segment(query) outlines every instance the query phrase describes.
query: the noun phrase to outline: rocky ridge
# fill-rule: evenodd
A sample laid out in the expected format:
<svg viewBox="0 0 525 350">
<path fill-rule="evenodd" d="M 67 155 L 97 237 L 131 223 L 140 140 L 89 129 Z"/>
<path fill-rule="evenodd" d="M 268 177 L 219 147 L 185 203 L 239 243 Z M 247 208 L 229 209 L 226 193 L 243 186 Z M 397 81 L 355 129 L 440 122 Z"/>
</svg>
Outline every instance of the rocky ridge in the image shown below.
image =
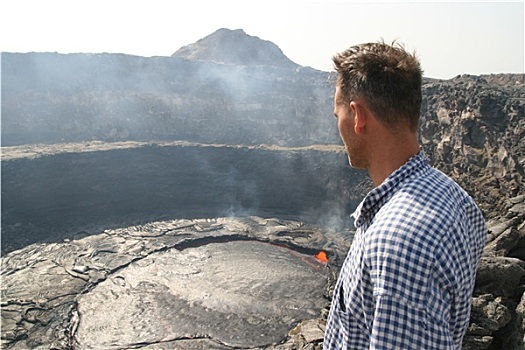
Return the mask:
<svg viewBox="0 0 525 350">
<path fill-rule="evenodd" d="M 171 57 L 175 57 L 182 58 L 194 61 L 203 61 L 233 65 L 252 66 L 272 66 L 293 69 L 301 67 L 287 58 L 278 46 L 271 42 L 246 34 L 242 29 L 232 30 L 223 28 L 192 44 L 183 47 L 176 51 Z"/>
<path fill-rule="evenodd" d="M 524 75 L 509 75 L 475 76 L 463 75 L 450 80 L 426 82 L 423 86 L 423 103 L 420 126 L 420 140 L 425 150 L 436 166 L 459 182 L 476 200 L 488 217 L 501 216 L 509 207 L 507 199 L 524 193 L 525 173 L 525 120 Z M 507 81 L 511 81 L 511 85 L 502 85 Z"/>
</svg>

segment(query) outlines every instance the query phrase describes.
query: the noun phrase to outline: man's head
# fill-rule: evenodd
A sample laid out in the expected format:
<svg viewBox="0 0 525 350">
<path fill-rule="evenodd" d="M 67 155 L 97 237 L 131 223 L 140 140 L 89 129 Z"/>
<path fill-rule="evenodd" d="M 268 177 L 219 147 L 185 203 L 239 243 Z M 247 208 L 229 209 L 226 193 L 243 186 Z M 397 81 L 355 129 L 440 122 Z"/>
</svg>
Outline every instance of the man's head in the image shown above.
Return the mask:
<svg viewBox="0 0 525 350">
<path fill-rule="evenodd" d="M 400 45 L 380 43 L 370 43 L 352 47 L 333 58 L 334 64 L 338 74 L 334 103 L 334 114 L 338 120 L 338 128 L 351 164 L 354 168 L 367 169 L 374 183 L 378 185 L 391 173 L 419 151 L 417 131 L 422 97 L 421 87 L 422 83 L 422 72 L 419 62 L 413 54 L 409 54 Z"/>
<path fill-rule="evenodd" d="M 378 120 L 393 131 L 407 127 L 412 131 L 417 131 L 419 119 L 422 97 L 421 87 L 422 83 L 422 70 L 419 62 L 414 54 L 410 54 L 399 44 L 391 44 L 379 43 L 368 43 L 351 47 L 343 52 L 333 57 L 334 66 L 338 74 L 337 85 L 341 92 L 340 96 L 348 104 L 355 99 L 359 99 L 365 102 Z"/>
</svg>

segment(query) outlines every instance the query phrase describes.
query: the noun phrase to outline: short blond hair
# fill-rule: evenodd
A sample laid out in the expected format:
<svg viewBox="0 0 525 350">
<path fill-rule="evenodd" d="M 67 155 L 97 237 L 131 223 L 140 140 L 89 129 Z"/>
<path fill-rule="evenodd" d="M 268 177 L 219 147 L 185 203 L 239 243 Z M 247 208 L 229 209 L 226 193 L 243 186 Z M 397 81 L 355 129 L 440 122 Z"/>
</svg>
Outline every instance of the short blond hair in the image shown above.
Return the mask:
<svg viewBox="0 0 525 350">
<path fill-rule="evenodd" d="M 357 98 L 363 99 L 381 122 L 390 127 L 394 128 L 407 123 L 411 130 L 416 131 L 418 127 L 422 98 L 422 71 L 420 63 L 415 54 L 408 53 L 402 45 L 397 43 L 387 44 L 383 42 L 369 43 L 353 46 L 339 54 L 334 55 L 332 59 L 336 70 L 338 74 L 337 83 L 341 90 L 343 99 L 347 102 Z"/>
</svg>

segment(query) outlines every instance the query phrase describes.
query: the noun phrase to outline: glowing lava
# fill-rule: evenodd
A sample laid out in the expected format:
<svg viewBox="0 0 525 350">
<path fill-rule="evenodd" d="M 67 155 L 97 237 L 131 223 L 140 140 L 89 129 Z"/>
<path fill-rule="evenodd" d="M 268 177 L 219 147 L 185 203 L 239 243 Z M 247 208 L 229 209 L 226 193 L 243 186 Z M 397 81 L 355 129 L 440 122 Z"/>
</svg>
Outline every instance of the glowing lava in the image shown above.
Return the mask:
<svg viewBox="0 0 525 350">
<path fill-rule="evenodd" d="M 328 263 L 328 258 L 325 252 L 323 251 L 322 251 L 315 255 L 315 256 L 318 261 L 324 263 Z"/>
</svg>

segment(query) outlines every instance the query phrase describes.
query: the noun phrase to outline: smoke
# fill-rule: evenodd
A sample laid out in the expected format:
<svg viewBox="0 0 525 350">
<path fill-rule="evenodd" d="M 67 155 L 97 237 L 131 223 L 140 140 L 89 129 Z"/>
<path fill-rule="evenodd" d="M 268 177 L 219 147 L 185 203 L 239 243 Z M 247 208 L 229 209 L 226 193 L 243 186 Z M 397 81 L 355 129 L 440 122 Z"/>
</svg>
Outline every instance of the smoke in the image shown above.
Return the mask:
<svg viewBox="0 0 525 350">
<path fill-rule="evenodd" d="M 105 228 L 161 219 L 256 215 L 297 219 L 338 229 L 345 225 L 357 196 L 344 191 L 353 187 L 358 175 L 349 172 L 343 153 L 316 150 L 316 144 L 340 144 L 336 124 L 332 116 L 333 88 L 326 73 L 306 68 L 289 69 L 263 66 L 237 66 L 164 57 L 147 58 L 107 54 L 4 54 L 2 60 L 2 146 L 42 144 L 36 152 L 46 153 L 46 144 L 101 141 L 143 141 L 140 147 L 83 153 L 51 154 L 34 160 L 25 158 L 2 162 L 2 249 L 13 249 L 36 241 L 62 239 L 82 231 L 95 232 Z M 193 146 L 156 146 L 164 141 L 190 141 Z M 312 146 L 311 150 L 286 149 L 293 146 Z M 285 146 L 273 150 L 258 145 Z"/>
<path fill-rule="evenodd" d="M 187 60 L 169 57 L 156 57 L 148 58 L 116 54 L 68 54 L 36 53 L 18 54 L 4 53 L 2 64 L 3 93 L 2 116 L 2 133 L 4 145 L 90 141 L 121 141 L 182 140 L 207 143 L 242 144 L 274 144 L 291 146 L 335 143 L 338 136 L 331 119 L 333 88 L 327 84 L 328 74 L 306 68 L 289 69 L 265 66 L 240 66 Z"/>
</svg>

